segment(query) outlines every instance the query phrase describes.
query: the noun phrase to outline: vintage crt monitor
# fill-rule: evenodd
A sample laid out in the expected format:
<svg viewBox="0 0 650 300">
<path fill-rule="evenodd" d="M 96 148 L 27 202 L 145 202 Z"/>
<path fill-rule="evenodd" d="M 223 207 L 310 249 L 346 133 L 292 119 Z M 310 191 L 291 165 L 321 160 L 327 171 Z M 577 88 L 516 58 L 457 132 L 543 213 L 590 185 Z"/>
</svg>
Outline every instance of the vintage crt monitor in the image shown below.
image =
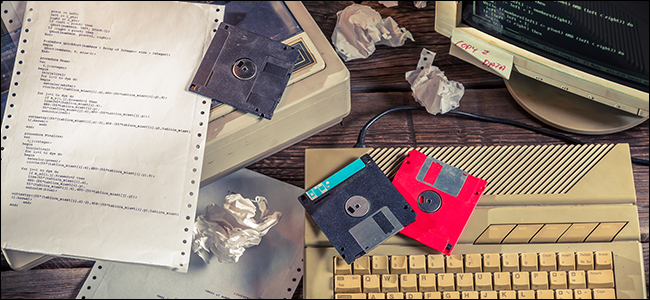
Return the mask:
<svg viewBox="0 0 650 300">
<path fill-rule="evenodd" d="M 208 131 L 201 183 L 206 184 L 275 153 L 314 134 L 340 122 L 350 112 L 350 87 L 349 72 L 328 41 L 301 2 L 263 2 L 233 1 L 226 4 L 225 22 L 301 49 L 301 56 L 295 67 L 288 85 L 270 121 L 236 109 L 230 106 L 213 103 Z"/>
<path fill-rule="evenodd" d="M 568 131 L 583 134 L 605 134 L 626 130 L 646 120 L 649 114 L 648 81 L 648 2 L 582 2 L 578 5 L 565 2 L 445 1 L 436 3 L 435 31 L 453 39 L 454 34 L 463 35 L 477 43 L 484 43 L 495 49 L 513 57 L 512 75 L 505 82 L 508 89 L 516 101 L 533 116 L 552 126 Z M 452 43 L 449 53 L 488 71 L 493 72 L 481 62 Z"/>
</svg>

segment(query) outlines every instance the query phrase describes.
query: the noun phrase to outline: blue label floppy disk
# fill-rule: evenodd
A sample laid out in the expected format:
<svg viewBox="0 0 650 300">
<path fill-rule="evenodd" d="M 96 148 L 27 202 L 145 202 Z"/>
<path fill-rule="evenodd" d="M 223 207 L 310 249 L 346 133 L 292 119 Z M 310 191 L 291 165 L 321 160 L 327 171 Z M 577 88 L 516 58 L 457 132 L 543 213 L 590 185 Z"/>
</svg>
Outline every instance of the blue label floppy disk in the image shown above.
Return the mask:
<svg viewBox="0 0 650 300">
<path fill-rule="evenodd" d="M 416 220 L 416 213 L 367 153 L 297 198 L 345 261 L 349 264 Z"/>
</svg>

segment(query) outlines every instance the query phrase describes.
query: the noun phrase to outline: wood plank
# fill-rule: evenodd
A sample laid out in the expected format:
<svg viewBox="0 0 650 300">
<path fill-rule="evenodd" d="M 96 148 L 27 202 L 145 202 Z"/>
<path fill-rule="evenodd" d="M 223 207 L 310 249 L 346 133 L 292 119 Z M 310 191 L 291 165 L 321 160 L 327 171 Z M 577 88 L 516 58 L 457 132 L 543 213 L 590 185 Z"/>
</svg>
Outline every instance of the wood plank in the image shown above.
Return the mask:
<svg viewBox="0 0 650 300">
<path fill-rule="evenodd" d="M 352 105 L 350 115 L 340 123 L 286 149 L 248 166 L 253 170 L 299 187 L 304 187 L 304 151 L 308 148 L 348 148 L 354 146 L 359 131 L 369 119 L 388 108 L 405 105 L 419 106 L 412 98 L 409 84 L 404 80 L 404 74 L 416 67 L 422 47 L 438 53 L 434 62 L 450 79 L 461 82 L 466 88 L 459 110 L 495 117 L 510 119 L 547 129 L 551 128 L 530 116 L 510 96 L 500 78 L 477 68 L 448 54 L 450 44 L 448 39 L 434 32 L 433 24 L 435 8 L 431 0 L 425 9 L 415 9 L 411 1 L 400 1 L 398 7 L 387 8 L 375 1 L 361 1 L 378 11 L 382 17 L 392 16 L 398 24 L 413 33 L 416 42 L 406 41 L 404 46 L 394 48 L 382 45 L 367 59 L 354 60 L 346 63 L 351 75 Z M 450 115 L 430 115 L 423 111 L 394 112 L 383 117 L 367 132 L 366 145 L 373 147 L 491 145 L 544 144 L 564 144 L 560 140 L 505 125 L 488 123 Z M 26 272 L 18 272 L 11 270 L 2 255 L 2 298 L 75 298 L 93 265 L 92 261 L 63 258 L 56 258 Z M 648 159 L 649 126 L 647 121 L 635 128 L 618 134 L 599 136 L 587 136 L 567 134 L 588 143 L 629 143 L 632 156 Z M 633 165 L 645 269 L 646 285 L 650 291 L 648 269 L 648 214 L 649 182 L 648 167 Z M 329 41 L 336 24 L 336 13 L 355 2 L 351 1 L 306 1 L 304 4 Z M 302 298 L 302 282 L 294 295 L 294 299 Z"/>
<path fill-rule="evenodd" d="M 67 268 L 63 269 L 50 269 L 30 270 L 26 272 L 12 271 L 2 271 L 1 295 L 2 299 L 17 298 L 43 298 L 56 299 L 75 298 L 91 270 L 91 268 Z"/>
</svg>

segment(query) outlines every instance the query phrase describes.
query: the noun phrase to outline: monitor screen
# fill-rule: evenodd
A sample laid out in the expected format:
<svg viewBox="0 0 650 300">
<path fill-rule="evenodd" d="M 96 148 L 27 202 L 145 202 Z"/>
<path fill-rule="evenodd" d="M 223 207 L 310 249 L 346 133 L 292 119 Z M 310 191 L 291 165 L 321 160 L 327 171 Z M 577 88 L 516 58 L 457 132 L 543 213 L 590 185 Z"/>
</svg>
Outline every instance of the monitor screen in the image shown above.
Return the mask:
<svg viewBox="0 0 650 300">
<path fill-rule="evenodd" d="M 558 1 L 554 2 L 530 1 L 465 1 L 462 7 L 462 22 L 493 36 L 545 57 L 588 73 L 648 93 L 649 80 L 648 37 L 648 2 L 640 1 L 593 2 L 589 1 L 573 2 Z"/>
</svg>

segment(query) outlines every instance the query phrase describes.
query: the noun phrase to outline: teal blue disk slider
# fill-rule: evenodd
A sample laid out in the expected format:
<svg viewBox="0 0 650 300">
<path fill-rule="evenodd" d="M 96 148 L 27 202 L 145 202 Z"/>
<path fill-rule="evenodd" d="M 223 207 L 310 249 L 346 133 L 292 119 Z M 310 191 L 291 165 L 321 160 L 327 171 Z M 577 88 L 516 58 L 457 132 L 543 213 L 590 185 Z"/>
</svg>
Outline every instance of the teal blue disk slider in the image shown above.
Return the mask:
<svg viewBox="0 0 650 300">
<path fill-rule="evenodd" d="M 329 190 L 339 184 L 365 167 L 367 165 L 360 159 L 358 159 L 353 162 L 337 172 L 325 180 L 306 192 L 307 195 L 312 201 L 322 195 Z"/>
</svg>

